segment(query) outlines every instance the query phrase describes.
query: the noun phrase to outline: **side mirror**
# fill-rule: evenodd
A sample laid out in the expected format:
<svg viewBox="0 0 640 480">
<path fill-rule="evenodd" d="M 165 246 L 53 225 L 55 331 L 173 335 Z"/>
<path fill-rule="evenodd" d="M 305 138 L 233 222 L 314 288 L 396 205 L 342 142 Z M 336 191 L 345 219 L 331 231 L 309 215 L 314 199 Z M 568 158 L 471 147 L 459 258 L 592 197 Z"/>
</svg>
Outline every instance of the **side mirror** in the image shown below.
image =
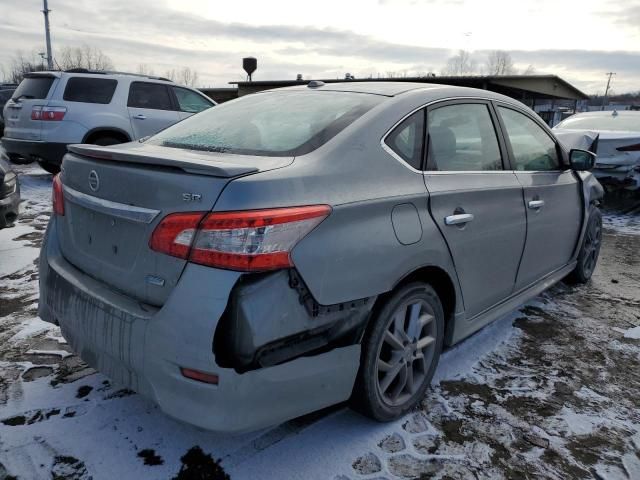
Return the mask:
<svg viewBox="0 0 640 480">
<path fill-rule="evenodd" d="M 570 168 L 575 171 L 586 171 L 590 170 L 594 167 L 596 160 L 596 154 L 586 150 L 578 149 L 572 149 L 569 154 L 569 158 Z"/>
</svg>

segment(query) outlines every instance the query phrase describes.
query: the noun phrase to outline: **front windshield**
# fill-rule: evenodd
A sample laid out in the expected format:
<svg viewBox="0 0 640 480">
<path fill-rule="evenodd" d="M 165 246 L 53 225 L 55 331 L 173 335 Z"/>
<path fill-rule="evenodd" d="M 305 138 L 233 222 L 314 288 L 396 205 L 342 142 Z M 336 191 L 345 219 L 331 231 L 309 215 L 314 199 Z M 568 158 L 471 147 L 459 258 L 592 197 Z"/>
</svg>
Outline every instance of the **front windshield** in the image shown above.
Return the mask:
<svg viewBox="0 0 640 480">
<path fill-rule="evenodd" d="M 640 112 L 636 115 L 625 115 L 619 114 L 615 115 L 611 114 L 605 115 L 579 115 L 568 118 L 555 127 L 558 129 L 567 129 L 594 130 L 598 131 L 602 130 L 615 131 L 640 131 Z"/>
<path fill-rule="evenodd" d="M 191 117 L 169 128 L 150 138 L 146 143 L 167 147 L 216 152 L 271 156 L 294 156 L 308 153 L 325 143 L 385 98 L 380 96 L 360 93 L 327 91 L 305 91 L 272 92 L 249 95 L 214 107 Z"/>
</svg>

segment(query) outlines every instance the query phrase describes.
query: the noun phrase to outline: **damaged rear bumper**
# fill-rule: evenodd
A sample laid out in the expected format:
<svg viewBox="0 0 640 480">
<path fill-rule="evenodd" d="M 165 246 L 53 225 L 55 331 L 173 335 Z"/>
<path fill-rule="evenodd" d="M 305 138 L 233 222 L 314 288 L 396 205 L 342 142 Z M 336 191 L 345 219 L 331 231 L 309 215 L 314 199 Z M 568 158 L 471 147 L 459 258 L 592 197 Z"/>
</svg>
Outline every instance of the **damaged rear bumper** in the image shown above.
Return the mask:
<svg viewBox="0 0 640 480">
<path fill-rule="evenodd" d="M 240 373 L 231 368 L 222 368 L 216 363 L 212 350 L 213 339 L 217 324 L 227 306 L 229 295 L 240 274 L 217 269 L 212 283 L 202 281 L 203 275 L 212 276 L 210 268 L 189 264 L 167 302 L 160 309 L 141 304 L 82 273 L 60 255 L 54 218 L 49 225 L 40 259 L 40 295 L 39 314 L 43 320 L 59 324 L 63 335 L 73 349 L 89 364 L 115 381 L 147 397 L 158 404 L 163 411 L 174 418 L 211 430 L 233 432 L 253 430 L 287 420 L 346 400 L 351 394 L 360 361 L 360 346 L 356 344 L 337 348 L 312 356 L 304 356 L 276 365 Z M 212 385 L 185 378 L 180 372 L 180 367 L 218 374 L 218 385 Z"/>
</svg>

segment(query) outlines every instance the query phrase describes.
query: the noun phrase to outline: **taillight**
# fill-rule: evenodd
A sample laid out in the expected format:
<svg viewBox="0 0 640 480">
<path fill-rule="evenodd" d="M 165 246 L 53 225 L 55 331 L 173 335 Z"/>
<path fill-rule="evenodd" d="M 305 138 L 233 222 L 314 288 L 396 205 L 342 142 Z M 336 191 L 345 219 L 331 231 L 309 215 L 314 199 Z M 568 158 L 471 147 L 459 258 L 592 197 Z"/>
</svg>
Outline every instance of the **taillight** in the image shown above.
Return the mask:
<svg viewBox="0 0 640 480">
<path fill-rule="evenodd" d="M 149 245 L 151 249 L 163 253 L 180 258 L 187 259 L 195 233 L 199 224 L 206 212 L 173 213 L 163 219 L 154 230 Z"/>
<path fill-rule="evenodd" d="M 31 114 L 31 120 L 54 121 L 62 121 L 67 111 L 66 107 L 55 107 L 33 106 Z"/>
<path fill-rule="evenodd" d="M 200 212 L 171 214 L 163 219 L 153 232 L 149 246 L 154 250 L 204 265 L 226 269 L 242 271 L 268 271 L 293 266 L 290 254 L 294 246 L 330 214 L 331 208 L 327 205 L 310 206 L 231 212 L 216 212 L 206 215 Z"/>
<path fill-rule="evenodd" d="M 65 212 L 64 203 L 64 196 L 62 184 L 60 177 L 60 172 L 53 177 L 52 190 L 52 195 L 53 213 L 64 217 Z"/>
<path fill-rule="evenodd" d="M 636 151 L 640 151 L 640 143 L 637 143 L 639 144 L 635 144 L 621 147 L 616 148 L 617 151 L 627 152 Z"/>
</svg>

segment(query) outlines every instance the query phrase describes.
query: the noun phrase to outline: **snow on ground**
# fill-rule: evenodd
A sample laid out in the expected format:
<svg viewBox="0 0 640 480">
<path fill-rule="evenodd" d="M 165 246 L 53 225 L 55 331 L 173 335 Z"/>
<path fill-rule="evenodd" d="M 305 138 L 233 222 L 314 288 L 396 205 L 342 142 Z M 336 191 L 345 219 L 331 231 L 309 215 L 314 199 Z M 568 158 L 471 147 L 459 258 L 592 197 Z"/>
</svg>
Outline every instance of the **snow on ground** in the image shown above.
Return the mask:
<svg viewBox="0 0 640 480">
<path fill-rule="evenodd" d="M 16 228 L 0 231 L 0 479 L 9 474 L 24 479 L 198 478 L 205 479 L 297 479 L 362 480 L 410 478 L 577 478 L 640 479 L 640 342 L 637 335 L 640 322 L 640 261 L 637 254 L 640 243 L 637 214 L 615 212 L 604 215 L 607 229 L 597 273 L 589 286 L 573 287 L 560 284 L 516 312 L 496 322 L 444 354 L 430 389 L 420 408 L 394 423 L 378 424 L 341 405 L 254 433 L 233 436 L 210 433 L 172 420 L 140 396 L 112 384 L 109 379 L 87 367 L 68 348 L 58 328 L 37 319 L 37 253 L 48 217 L 51 177 L 34 166 L 20 167 L 23 197 L 22 216 Z"/>
</svg>

